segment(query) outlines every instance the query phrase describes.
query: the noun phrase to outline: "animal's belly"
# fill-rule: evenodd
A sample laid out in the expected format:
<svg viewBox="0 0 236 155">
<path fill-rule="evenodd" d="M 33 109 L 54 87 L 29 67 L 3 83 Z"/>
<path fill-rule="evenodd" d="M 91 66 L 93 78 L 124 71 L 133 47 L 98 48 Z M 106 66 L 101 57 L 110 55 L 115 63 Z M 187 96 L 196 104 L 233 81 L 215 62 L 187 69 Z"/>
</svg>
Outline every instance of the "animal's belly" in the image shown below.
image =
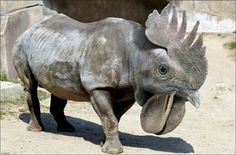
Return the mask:
<svg viewBox="0 0 236 155">
<path fill-rule="evenodd" d="M 78 101 L 87 101 L 89 100 L 89 96 L 87 92 L 84 89 L 81 83 L 79 72 L 79 70 L 76 64 L 75 63 L 63 62 L 55 62 L 57 63 L 52 63 L 51 65 L 39 63 L 36 65 L 31 67 L 31 68 L 36 79 L 41 86 L 50 92 L 54 95 L 64 99 Z"/>
<path fill-rule="evenodd" d="M 40 84 L 40 85 L 54 95 L 60 98 L 68 100 L 79 101 L 88 101 L 90 100 L 89 95 L 89 94 L 82 89 L 81 90 L 69 89 L 59 85 L 47 86 L 49 85 Z"/>
</svg>

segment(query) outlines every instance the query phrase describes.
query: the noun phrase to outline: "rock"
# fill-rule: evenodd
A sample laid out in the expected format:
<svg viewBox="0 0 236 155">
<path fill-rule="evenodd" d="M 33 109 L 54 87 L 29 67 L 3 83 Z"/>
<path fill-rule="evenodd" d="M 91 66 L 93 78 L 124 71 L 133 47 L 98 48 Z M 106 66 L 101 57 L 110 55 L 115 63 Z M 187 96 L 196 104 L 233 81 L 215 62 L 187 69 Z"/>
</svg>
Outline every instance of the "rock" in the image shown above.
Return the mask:
<svg viewBox="0 0 236 155">
<path fill-rule="evenodd" d="M 203 3 L 200 1 L 189 0 L 189 1 L 180 0 L 176 1 L 174 0 L 170 0 L 176 5 L 179 16 L 178 14 L 178 17 L 181 22 L 181 16 L 180 14 L 185 10 L 187 11 L 187 15 L 188 23 L 187 32 L 190 32 L 192 28 L 196 21 L 196 20 L 200 20 L 199 32 L 210 32 L 208 33 L 214 32 L 227 33 L 235 31 L 235 13 L 236 15 L 235 8 L 235 1 L 206 1 Z"/>
<path fill-rule="evenodd" d="M 33 0 L 26 0 L 28 1 L 22 0 L 18 0 L 17 2 L 15 1 L 2 1 L 1 4 L 1 12 L 0 10 L 1 15 L 4 15 L 18 10 L 32 6 L 41 5 L 43 4 L 43 2 L 38 0 L 37 1 Z"/>
<path fill-rule="evenodd" d="M 25 94 L 22 86 L 21 85 L 21 84 L 14 83 L 12 82 L 8 82 L 2 81 L 0 82 L 1 94 L 1 104 L 2 102 L 13 101 L 22 99 L 22 96 Z"/>
<path fill-rule="evenodd" d="M 223 83 L 218 83 L 214 85 L 211 89 L 212 92 L 215 97 L 221 96 L 229 91 L 231 91 L 231 90 L 227 84 Z"/>
<path fill-rule="evenodd" d="M 180 0 L 176 1 L 174 0 L 170 0 L 177 5 L 179 9 L 184 9 L 188 11 L 195 11 L 199 12 L 206 13 L 213 16 L 217 16 L 220 18 L 229 18 L 233 20 L 235 20 L 235 1 L 207 1 L 203 3 L 201 2 L 203 1 L 197 1 L 191 0 L 185 1 L 187 0 Z"/>
<path fill-rule="evenodd" d="M 7 79 L 16 79 L 17 75 L 14 67 L 12 61 L 12 51 L 16 40 L 24 31 L 35 23 L 40 21 L 49 16 L 57 13 L 55 11 L 51 11 L 45 7 L 41 6 L 32 6 L 34 7 L 30 7 L 15 11 L 11 13 L 6 14 L 2 16 L 1 17 L 1 65 L 1 74 L 5 74 L 7 77 Z"/>
</svg>

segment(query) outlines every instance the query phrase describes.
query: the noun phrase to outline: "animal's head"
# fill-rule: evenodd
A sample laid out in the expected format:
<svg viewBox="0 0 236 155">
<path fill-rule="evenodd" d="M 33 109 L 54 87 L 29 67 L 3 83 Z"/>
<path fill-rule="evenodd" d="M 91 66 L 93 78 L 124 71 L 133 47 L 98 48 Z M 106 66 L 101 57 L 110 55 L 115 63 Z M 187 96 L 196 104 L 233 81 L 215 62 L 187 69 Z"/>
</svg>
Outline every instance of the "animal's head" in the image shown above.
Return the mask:
<svg viewBox="0 0 236 155">
<path fill-rule="evenodd" d="M 198 92 L 198 90 L 203 84 L 206 78 L 207 72 L 207 62 L 205 56 L 205 48 L 203 45 L 202 33 L 195 39 L 199 23 L 198 20 L 191 32 L 185 37 L 186 29 L 187 25 L 186 20 L 186 14 L 184 11 L 183 15 L 182 24 L 178 30 L 178 26 L 177 15 L 175 7 L 172 7 L 173 13 L 171 20 L 169 22 L 167 13 L 171 6 L 169 5 L 159 14 L 155 9 L 149 16 L 146 22 L 146 28 L 145 33 L 148 40 L 159 48 L 150 48 L 147 54 L 143 54 L 144 60 L 141 65 L 139 75 L 136 79 L 137 86 L 135 96 L 137 102 L 143 106 L 141 117 L 141 123 L 144 130 L 148 132 L 157 133 L 166 133 L 173 130 L 182 120 L 185 112 L 185 102 L 190 101 L 194 106 L 199 107 L 200 103 Z M 148 61 L 145 60 L 149 57 Z"/>
</svg>

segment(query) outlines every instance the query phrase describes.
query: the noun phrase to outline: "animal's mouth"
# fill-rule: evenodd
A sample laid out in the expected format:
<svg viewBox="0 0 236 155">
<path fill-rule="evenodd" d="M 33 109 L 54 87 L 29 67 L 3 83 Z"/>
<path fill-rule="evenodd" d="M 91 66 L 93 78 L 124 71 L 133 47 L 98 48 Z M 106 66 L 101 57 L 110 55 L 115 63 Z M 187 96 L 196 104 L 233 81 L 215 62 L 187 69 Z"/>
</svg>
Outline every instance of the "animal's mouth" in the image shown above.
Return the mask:
<svg viewBox="0 0 236 155">
<path fill-rule="evenodd" d="M 195 106 L 199 105 L 199 100 L 198 93 L 193 91 L 187 93 L 185 92 L 172 92 L 168 94 L 154 94 L 146 91 L 141 100 L 140 100 L 143 106 L 141 116 L 141 124 L 144 130 L 148 132 L 158 134 L 162 134 L 167 133 L 175 129 L 183 119 L 185 111 L 185 101 L 189 101 Z"/>
<path fill-rule="evenodd" d="M 183 98 L 178 97 L 175 92 L 165 95 L 155 95 L 148 99 L 146 103 L 143 106 L 140 118 L 141 118 L 141 125 L 144 131 L 151 133 L 159 134 L 163 134 L 171 131 L 175 129 L 182 120 L 184 115 L 185 109 L 185 100 L 183 100 Z"/>
<path fill-rule="evenodd" d="M 198 92 L 193 90 L 189 90 L 188 92 L 182 91 L 176 91 L 176 92 L 175 96 L 179 98 L 184 101 L 188 101 L 192 103 L 192 105 L 196 107 L 197 108 L 199 108 L 200 104 L 199 96 Z M 147 101 L 151 99 L 154 96 L 158 94 L 154 94 L 154 93 L 143 90 L 142 91 L 142 96 L 139 97 L 139 100 L 136 101 L 142 106 L 147 103 Z"/>
<path fill-rule="evenodd" d="M 155 97 L 155 94 L 150 92 L 144 91 L 143 97 L 142 97 L 140 101 L 142 106 L 143 105 L 146 103 L 147 103 L 148 99 L 149 101 L 154 95 Z"/>
<path fill-rule="evenodd" d="M 173 101 L 169 101 L 171 100 L 170 94 L 169 96 L 164 110 L 168 116 L 167 115 L 167 119 L 166 119 L 163 127 L 161 131 L 154 134 L 160 135 L 165 134 L 175 129 L 181 122 L 184 116 L 185 112 L 185 104 L 186 100 L 185 97 L 175 94 Z M 169 113 L 166 111 L 168 111 L 167 106 L 168 108 L 167 104 L 171 103 L 169 102 L 173 102 L 172 103 L 171 109 Z"/>
</svg>

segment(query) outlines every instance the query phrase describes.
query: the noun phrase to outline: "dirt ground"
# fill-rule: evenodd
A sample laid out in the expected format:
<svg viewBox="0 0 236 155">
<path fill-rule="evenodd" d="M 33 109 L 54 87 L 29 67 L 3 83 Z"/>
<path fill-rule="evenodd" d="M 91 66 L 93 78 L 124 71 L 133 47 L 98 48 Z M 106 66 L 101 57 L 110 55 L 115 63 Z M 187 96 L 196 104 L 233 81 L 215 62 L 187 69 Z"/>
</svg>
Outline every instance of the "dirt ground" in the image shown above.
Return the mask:
<svg viewBox="0 0 236 155">
<path fill-rule="evenodd" d="M 209 66 L 208 76 L 204 85 L 200 90 L 201 100 L 201 104 L 200 109 L 196 110 L 190 103 L 186 103 L 186 114 L 181 124 L 173 132 L 160 136 L 146 133 L 141 129 L 140 120 L 140 114 L 141 108 L 137 103 L 123 116 L 119 125 L 120 137 L 121 141 L 124 146 L 124 154 L 171 154 L 175 153 L 180 154 L 186 153 L 205 154 L 235 154 L 235 50 L 230 50 L 224 47 L 224 43 L 235 40 L 233 35 L 225 35 L 207 34 L 204 38 L 207 49 L 206 55 L 208 60 Z M 99 119 L 89 103 L 69 102 L 65 112 L 69 120 L 73 123 L 76 128 L 76 132 L 72 133 L 57 133 L 55 123 L 50 114 L 48 108 L 49 99 L 41 101 L 42 117 L 46 130 L 45 132 L 30 132 L 25 129 L 29 120 L 29 113 L 22 105 L 1 103 L 1 107 L 6 109 L 6 113 L 1 121 L 1 154 L 9 153 L 12 154 L 16 153 L 33 154 L 101 154 L 100 142 L 102 141 L 102 130 Z"/>
</svg>

